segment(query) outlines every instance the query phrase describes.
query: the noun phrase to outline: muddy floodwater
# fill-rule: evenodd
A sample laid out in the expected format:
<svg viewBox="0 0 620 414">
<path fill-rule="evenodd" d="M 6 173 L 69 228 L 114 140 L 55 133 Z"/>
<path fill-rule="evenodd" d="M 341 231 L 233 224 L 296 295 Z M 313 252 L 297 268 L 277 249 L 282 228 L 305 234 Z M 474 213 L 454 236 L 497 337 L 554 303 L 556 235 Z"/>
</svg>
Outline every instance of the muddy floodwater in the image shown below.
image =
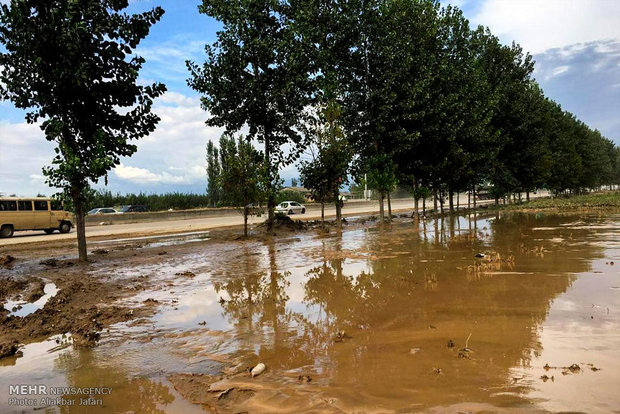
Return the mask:
<svg viewBox="0 0 620 414">
<path fill-rule="evenodd" d="M 133 308 L 153 307 L 149 316 L 115 324 L 103 330 L 97 346 L 90 348 L 72 347 L 70 334 L 27 344 L 18 355 L 0 360 L 0 412 L 83 412 L 190 413 L 196 412 L 247 413 L 325 412 L 344 413 L 471 412 L 618 412 L 620 405 L 620 213 L 599 213 L 572 215 L 495 213 L 427 220 L 417 226 L 404 217 L 381 229 L 375 221 L 353 221 L 340 235 L 312 230 L 261 240 L 218 242 L 193 235 L 162 244 L 162 239 L 136 247 L 123 256 L 102 259 L 87 271 L 103 281 L 144 280 L 147 287 L 119 300 Z M 90 405 L 84 405 L 84 395 L 12 395 L 10 384 L 41 384 L 50 387 L 111 387 L 109 394 L 91 396 Z M 245 370 L 264 362 L 266 371 L 253 379 Z M 16 406 L 14 398 L 38 398 L 36 406 Z M 60 399 L 41 404 L 41 397 Z"/>
</svg>

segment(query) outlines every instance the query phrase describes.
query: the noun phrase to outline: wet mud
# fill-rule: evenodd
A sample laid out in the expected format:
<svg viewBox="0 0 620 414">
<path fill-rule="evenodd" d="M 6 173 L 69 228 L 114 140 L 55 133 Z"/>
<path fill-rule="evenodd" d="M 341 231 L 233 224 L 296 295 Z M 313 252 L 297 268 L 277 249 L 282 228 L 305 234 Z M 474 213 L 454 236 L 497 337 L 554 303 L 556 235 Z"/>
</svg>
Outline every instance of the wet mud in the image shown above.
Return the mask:
<svg viewBox="0 0 620 414">
<path fill-rule="evenodd" d="M 432 219 L 416 224 L 404 217 L 383 226 L 367 218 L 350 221 L 342 233 L 309 227 L 301 231 L 288 223 L 276 238 L 264 234 L 239 241 L 235 232 L 172 240 L 118 240 L 94 246 L 91 265 L 73 265 L 72 246 L 0 252 L 16 258 L 0 270 L 2 303 L 17 297 L 31 303 L 49 282 L 59 289 L 41 309 L 21 318 L 3 310 L 0 332 L 0 411 L 18 411 L 8 404 L 8 384 L 37 382 L 74 386 L 113 387 L 115 392 L 103 399 L 103 412 L 216 412 L 220 413 L 307 412 L 552 412 L 565 411 L 608 412 L 620 406 L 616 388 L 619 380 L 620 276 L 620 259 L 620 213 L 577 214 L 496 213 Z M 91 412 L 92 406 L 57 407 L 63 412 Z M 261 362 L 267 367 L 254 378 L 249 372 Z"/>
</svg>

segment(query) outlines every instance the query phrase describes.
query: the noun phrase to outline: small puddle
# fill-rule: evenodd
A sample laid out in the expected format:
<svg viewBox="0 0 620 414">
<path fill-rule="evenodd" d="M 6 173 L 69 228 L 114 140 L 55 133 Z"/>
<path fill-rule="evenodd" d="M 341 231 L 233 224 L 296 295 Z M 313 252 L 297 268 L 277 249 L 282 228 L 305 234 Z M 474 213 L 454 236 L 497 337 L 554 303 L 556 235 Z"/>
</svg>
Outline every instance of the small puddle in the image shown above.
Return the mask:
<svg viewBox="0 0 620 414">
<path fill-rule="evenodd" d="M 205 240 L 209 239 L 210 231 L 199 231 L 195 232 L 189 232 L 169 234 L 154 236 L 143 236 L 139 237 L 115 239 L 90 242 L 92 244 L 114 244 L 123 242 L 146 241 L 148 245 L 153 247 L 173 245 Z M 149 242 L 152 240 L 166 240 L 170 239 L 169 241 L 153 242 Z"/>
<path fill-rule="evenodd" d="M 54 283 L 47 283 L 44 287 L 44 295 L 35 302 L 29 303 L 22 301 L 8 301 L 4 306 L 5 309 L 9 311 L 11 316 L 22 317 L 28 316 L 38 310 L 43 308 L 50 298 L 56 296 L 59 290 Z M 17 309 L 14 312 L 13 309 Z"/>
</svg>

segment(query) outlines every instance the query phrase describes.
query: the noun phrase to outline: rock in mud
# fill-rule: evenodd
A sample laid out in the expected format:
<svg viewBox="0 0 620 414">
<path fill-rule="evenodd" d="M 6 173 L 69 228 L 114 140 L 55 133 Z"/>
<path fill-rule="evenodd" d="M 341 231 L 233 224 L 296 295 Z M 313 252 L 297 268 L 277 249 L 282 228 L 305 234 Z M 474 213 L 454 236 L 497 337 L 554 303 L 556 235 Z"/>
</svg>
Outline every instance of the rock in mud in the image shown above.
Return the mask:
<svg viewBox="0 0 620 414">
<path fill-rule="evenodd" d="M 7 266 L 13 263 L 16 259 L 16 258 L 10 255 L 2 255 L 4 256 L 0 256 L 0 265 L 5 266 Z"/>
<path fill-rule="evenodd" d="M 96 249 L 92 251 L 92 254 L 99 255 L 104 255 L 109 253 L 109 251 L 105 249 Z"/>
<path fill-rule="evenodd" d="M 264 363 L 258 363 L 250 372 L 250 373 L 253 378 L 261 374 L 265 371 L 266 367 Z"/>
<path fill-rule="evenodd" d="M 301 383 L 309 383 L 313 380 L 312 379 L 309 375 L 302 375 L 298 376 L 298 382 Z"/>
<path fill-rule="evenodd" d="M 53 258 L 49 259 L 43 260 L 39 263 L 42 265 L 53 267 L 59 266 L 58 265 L 58 260 Z"/>
<path fill-rule="evenodd" d="M 196 274 L 190 271 L 186 271 L 182 272 L 179 272 L 175 273 L 175 276 L 192 278 L 196 276 Z"/>
<path fill-rule="evenodd" d="M 45 284 L 42 280 L 38 280 L 30 285 L 29 291 L 24 295 L 26 302 L 32 303 L 35 302 L 43 296 L 45 295 L 44 288 L 45 288 Z"/>
</svg>

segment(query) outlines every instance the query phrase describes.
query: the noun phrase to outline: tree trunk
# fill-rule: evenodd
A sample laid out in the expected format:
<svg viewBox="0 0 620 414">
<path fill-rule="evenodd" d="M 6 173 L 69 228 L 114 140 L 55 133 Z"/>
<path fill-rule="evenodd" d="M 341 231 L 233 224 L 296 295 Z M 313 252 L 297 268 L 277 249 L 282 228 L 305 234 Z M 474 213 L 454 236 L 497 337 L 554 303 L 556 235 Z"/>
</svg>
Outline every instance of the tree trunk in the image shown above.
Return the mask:
<svg viewBox="0 0 620 414">
<path fill-rule="evenodd" d="M 83 193 L 83 188 L 74 188 L 72 191 L 72 200 L 74 205 L 75 211 L 76 226 L 78 247 L 78 260 L 81 262 L 88 262 L 87 246 L 85 230 L 85 217 Z"/>
<path fill-rule="evenodd" d="M 342 228 L 341 207 L 339 196 L 339 190 L 335 192 L 335 196 L 336 214 L 337 227 L 340 231 Z"/>
<path fill-rule="evenodd" d="M 426 214 L 426 198 L 423 198 L 422 203 L 422 207 L 423 211 L 422 213 L 422 217 L 425 218 Z"/>
<path fill-rule="evenodd" d="M 246 207 L 244 207 L 244 211 L 243 216 L 244 214 L 244 236 L 247 237 L 248 235 L 248 221 L 249 209 L 246 205 Z"/>
<path fill-rule="evenodd" d="M 526 192 L 526 201 L 529 202 L 530 200 L 530 192 L 528 189 Z"/>
<path fill-rule="evenodd" d="M 442 189 L 439 193 L 439 200 L 441 212 L 442 217 L 444 213 L 444 193 Z"/>
<path fill-rule="evenodd" d="M 434 207 L 434 212 L 437 213 L 438 209 L 438 204 L 437 189 L 435 188 L 433 188 Z"/>
<path fill-rule="evenodd" d="M 380 204 L 380 221 L 382 225 L 384 222 L 385 217 L 384 206 L 384 202 L 385 194 L 382 192 L 380 192 L 380 196 L 379 200 Z"/>
<path fill-rule="evenodd" d="M 324 225 L 325 217 L 324 211 L 325 203 L 323 202 L 321 202 L 321 219 L 322 225 Z"/>
<path fill-rule="evenodd" d="M 390 193 L 388 190 L 387 194 L 388 210 L 388 218 L 390 222 L 392 219 L 392 215 L 391 200 Z"/>
<path fill-rule="evenodd" d="M 453 199 L 454 193 L 451 187 L 448 191 L 449 199 L 449 207 L 450 213 L 454 213 L 454 203 Z"/>
<path fill-rule="evenodd" d="M 468 210 L 471 209 L 471 191 L 468 191 Z"/>
<path fill-rule="evenodd" d="M 267 164 L 267 184 L 268 200 L 267 204 L 268 212 L 268 218 L 267 227 L 270 231 L 273 227 L 273 225 L 275 218 L 275 198 L 273 181 L 272 176 L 272 169 L 270 155 L 271 151 L 270 142 L 270 138 L 269 133 L 265 133 L 265 160 Z"/>
<path fill-rule="evenodd" d="M 419 205 L 418 185 L 418 181 L 417 178 L 414 178 L 413 189 L 414 187 L 414 212 L 413 217 L 417 220 L 419 220 L 419 209 L 418 211 Z"/>
<path fill-rule="evenodd" d="M 456 207 L 457 213 L 460 207 L 460 194 L 461 193 L 457 192 L 456 197 L 456 202 L 457 200 Z"/>
<path fill-rule="evenodd" d="M 477 208 L 476 191 L 476 189 L 475 184 L 472 188 L 473 207 L 475 209 Z"/>
</svg>

